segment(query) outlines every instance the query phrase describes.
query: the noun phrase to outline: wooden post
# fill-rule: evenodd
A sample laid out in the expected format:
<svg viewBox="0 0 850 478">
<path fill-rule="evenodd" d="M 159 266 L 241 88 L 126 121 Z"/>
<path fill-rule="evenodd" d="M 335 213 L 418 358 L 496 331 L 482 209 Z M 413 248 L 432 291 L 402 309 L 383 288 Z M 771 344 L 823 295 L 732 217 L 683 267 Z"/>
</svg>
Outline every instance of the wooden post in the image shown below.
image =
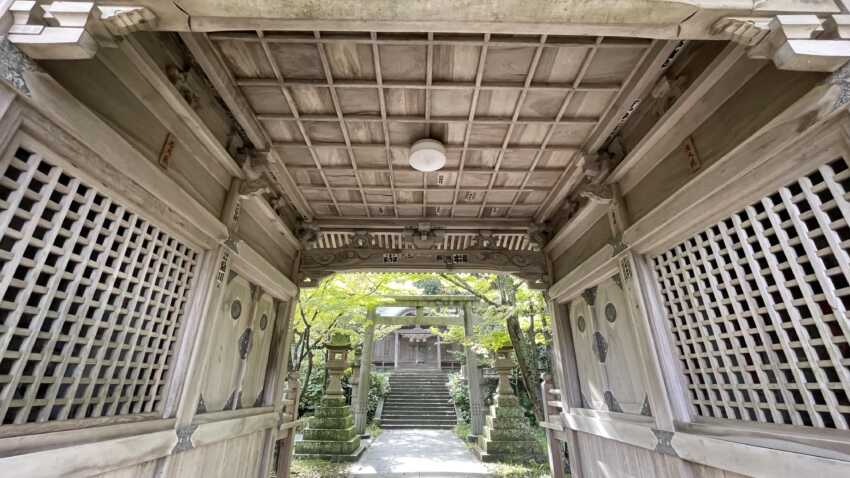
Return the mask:
<svg viewBox="0 0 850 478">
<path fill-rule="evenodd" d="M 355 409 L 355 431 L 359 434 L 364 435 L 368 419 L 368 397 L 370 381 L 371 363 L 372 363 L 375 321 L 375 308 L 369 308 L 367 318 L 367 327 L 363 342 L 357 394 L 358 398 L 358 402 Z"/>
<path fill-rule="evenodd" d="M 548 456 L 551 473 L 552 478 L 564 478 L 564 469 L 563 456 L 560 445 L 553 430 L 546 428 L 546 432 L 548 448 Z M 552 378 L 550 374 L 542 374 L 541 392 L 544 402 L 544 413 L 546 421 L 549 422 L 550 416 L 554 416 L 556 423 L 561 424 L 558 407 L 552 406 L 549 398 L 552 388 Z"/>
<path fill-rule="evenodd" d="M 437 369 L 441 369 L 442 367 L 441 352 L 441 337 L 438 335 L 436 338 L 436 345 L 437 365 Z"/>
<path fill-rule="evenodd" d="M 561 393 L 562 410 L 567 413 L 573 408 L 582 408 L 578 370 L 567 307 L 553 300 L 549 302 L 552 317 L 553 361 L 555 362 L 556 382 Z M 581 459 L 577 444 L 578 435 L 576 431 L 565 427 L 565 432 L 571 477 L 579 478 L 583 475 Z"/>
<path fill-rule="evenodd" d="M 278 441 L 278 446 L 277 467 L 276 472 L 277 478 L 289 478 L 295 439 L 295 428 L 290 428 L 286 431 L 286 435 L 282 440 Z M 288 387 L 286 395 L 286 400 L 288 403 L 286 416 L 292 421 L 296 420 L 298 416 L 298 412 L 300 396 L 300 385 L 298 373 L 293 371 L 289 374 L 288 381 Z"/>
<path fill-rule="evenodd" d="M 395 339 L 394 360 L 394 369 L 398 369 L 399 367 L 399 334 L 397 330 L 395 333 Z"/>
<path fill-rule="evenodd" d="M 194 418 L 201 391 L 202 381 L 208 366 L 208 356 L 213 345 L 215 328 L 213 322 L 217 311 L 220 307 L 226 280 L 230 270 L 233 243 L 225 243 L 208 252 L 208 258 L 202 269 L 203 282 L 199 282 L 198 300 L 192 305 L 191 314 L 198 317 L 200 322 L 195 332 L 195 342 L 187 364 L 186 375 L 182 378 L 179 398 L 174 406 L 176 410 L 176 429 L 189 426 Z M 221 215 L 221 220 L 227 227 L 231 238 L 236 234 L 241 206 L 240 191 L 242 180 L 233 178 Z"/>
<path fill-rule="evenodd" d="M 468 344 L 465 349 L 470 401 L 470 411 L 471 433 L 469 439 L 472 440 L 483 432 L 484 422 L 484 409 L 481 398 L 480 382 L 481 376 L 478 364 L 478 357 Z M 474 318 L 471 311 L 471 307 L 468 302 L 464 302 L 463 307 L 463 316 L 465 337 L 469 340 L 473 335 L 473 326 Z"/>
</svg>

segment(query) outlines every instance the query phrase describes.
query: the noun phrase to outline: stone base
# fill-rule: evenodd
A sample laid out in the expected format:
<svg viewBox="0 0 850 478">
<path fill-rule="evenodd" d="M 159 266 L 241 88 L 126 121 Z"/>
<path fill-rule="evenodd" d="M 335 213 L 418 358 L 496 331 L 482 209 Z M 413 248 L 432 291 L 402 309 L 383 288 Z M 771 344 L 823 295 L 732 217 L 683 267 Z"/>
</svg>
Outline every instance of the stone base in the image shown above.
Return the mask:
<svg viewBox="0 0 850 478">
<path fill-rule="evenodd" d="M 338 463 L 351 463 L 357 461 L 371 442 L 367 441 L 365 442 L 361 442 L 358 448 L 353 452 L 349 454 L 342 454 L 298 453 L 294 454 L 297 458 L 310 459 L 314 459 Z"/>
<path fill-rule="evenodd" d="M 295 444 L 295 455 L 299 457 L 309 457 L 332 461 L 345 461 L 356 460 L 364 448 L 359 435 L 355 432 L 353 424 L 353 417 L 349 408 L 342 397 L 326 397 L 322 398 L 320 407 L 316 411 L 315 416 L 309 419 L 307 428 L 304 432 L 304 439 Z"/>
<path fill-rule="evenodd" d="M 522 408 L 519 404 L 519 400 L 513 395 L 497 395 L 486 419 L 486 424 L 482 434 L 478 436 L 474 451 L 482 462 L 526 462 L 530 460 L 542 460 L 543 457 L 537 442 L 532 434 Z"/>
</svg>

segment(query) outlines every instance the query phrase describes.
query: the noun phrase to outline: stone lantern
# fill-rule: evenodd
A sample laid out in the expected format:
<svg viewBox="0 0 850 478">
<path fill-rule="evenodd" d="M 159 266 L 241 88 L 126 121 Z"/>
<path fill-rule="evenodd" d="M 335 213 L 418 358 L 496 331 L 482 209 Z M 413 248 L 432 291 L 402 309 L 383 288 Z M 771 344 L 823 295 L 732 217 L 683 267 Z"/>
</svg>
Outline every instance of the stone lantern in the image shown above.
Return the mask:
<svg viewBox="0 0 850 478">
<path fill-rule="evenodd" d="M 327 353 L 326 366 L 328 373 L 328 383 L 325 395 L 330 398 L 344 397 L 341 380 L 343 374 L 348 365 L 347 355 L 351 348 L 350 338 L 347 335 L 339 333 L 335 333 L 325 345 Z"/>
<path fill-rule="evenodd" d="M 508 346 L 501 348 L 495 352 L 494 356 L 495 367 L 499 375 L 499 380 L 493 404 L 490 409 L 483 432 L 479 437 L 475 450 L 481 460 L 486 462 L 499 461 L 507 461 L 512 462 L 525 461 L 531 458 L 537 458 L 537 443 L 533 436 L 523 409 L 510 384 L 510 374 L 515 365 L 512 347 Z"/>
<path fill-rule="evenodd" d="M 354 419 L 350 408 L 346 403 L 341 382 L 342 375 L 348 365 L 347 356 L 352 347 L 348 336 L 343 334 L 334 334 L 329 342 L 325 343 L 326 353 L 326 365 L 328 373 L 328 385 L 314 416 L 309 420 L 307 428 L 304 432 L 304 439 L 296 444 L 296 456 L 335 461 L 355 461 L 365 448 L 354 429 Z"/>
</svg>

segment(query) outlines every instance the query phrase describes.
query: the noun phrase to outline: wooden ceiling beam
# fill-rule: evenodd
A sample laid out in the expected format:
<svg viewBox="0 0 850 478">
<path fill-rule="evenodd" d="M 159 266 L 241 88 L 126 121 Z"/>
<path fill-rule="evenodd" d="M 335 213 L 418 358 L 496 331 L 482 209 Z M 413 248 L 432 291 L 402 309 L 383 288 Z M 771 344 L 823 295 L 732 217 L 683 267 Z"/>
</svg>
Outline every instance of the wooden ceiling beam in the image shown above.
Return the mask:
<svg viewBox="0 0 850 478">
<path fill-rule="evenodd" d="M 489 33 L 484 35 L 484 43 L 480 49 L 475 79 L 475 87 L 473 92 L 466 125 L 463 144 L 460 157 L 458 171 L 458 176 L 452 204 L 457 204 L 460 188 L 461 181 L 465 165 L 466 158 L 472 130 L 472 122 L 475 117 L 483 79 L 484 70 L 491 37 Z M 454 217 L 454 209 L 449 213 Z"/>
<path fill-rule="evenodd" d="M 478 213 L 479 218 L 483 217 L 485 211 L 488 204 L 489 191 L 493 188 L 499 170 L 513 135 L 514 128 L 519 122 L 519 116 L 522 110 L 529 92 L 529 88 L 537 71 L 540 59 L 543 52 L 543 47 L 548 39 L 546 34 L 540 36 L 539 43 L 536 48 L 530 64 L 527 71 L 524 85 L 514 106 L 514 110 L 494 165 L 494 172 L 491 176 L 488 187 L 488 191 L 484 193 L 482 203 Z M 555 128 L 556 121 L 549 125 L 549 131 Z M 541 145 L 540 155 L 546 144 Z M 516 193 L 515 199 L 519 197 L 521 193 Z M 572 96 L 572 93 L 568 93 L 567 96 Z M 507 207 L 511 207 L 510 203 Z"/>
<path fill-rule="evenodd" d="M 491 125 L 555 125 L 559 124 L 580 125 L 596 125 L 600 118 L 593 118 L 571 117 L 554 120 L 538 118 L 512 119 L 508 117 L 476 117 L 472 123 Z M 429 118 L 411 115 L 398 115 L 382 117 L 381 115 L 355 114 L 345 115 L 344 121 L 379 122 L 420 123 L 469 123 L 468 117 L 448 116 L 433 116 Z M 258 120 L 273 121 L 295 121 L 338 122 L 336 115 L 322 114 L 302 114 L 297 117 L 285 114 L 266 114 L 257 114 Z"/>
<path fill-rule="evenodd" d="M 490 189 L 484 186 L 462 186 L 462 191 L 486 191 L 491 190 L 495 192 L 548 192 L 550 188 L 546 187 L 498 187 Z M 396 186 L 394 191 L 405 192 L 422 192 L 426 191 L 445 192 L 454 191 L 454 186 L 444 187 L 436 186 L 422 187 Z M 387 186 L 365 186 L 361 189 L 368 193 L 392 193 L 392 190 Z M 300 188 L 305 191 L 324 192 L 325 188 L 322 186 L 299 184 Z M 344 186 L 334 186 L 334 190 L 347 191 L 359 191 L 360 187 Z"/>
<path fill-rule="evenodd" d="M 180 37 L 202 69 L 248 138 L 258 151 L 268 151 L 269 160 L 280 173 L 275 175 L 286 196 L 303 218 L 310 220 L 314 215 L 312 209 L 297 186 L 282 160 L 272 146 L 272 141 L 256 118 L 250 105 L 235 82 L 229 70 L 225 65 L 214 45 L 204 34 L 196 33 L 181 33 Z"/>
<path fill-rule="evenodd" d="M 327 172 L 348 173 L 354 174 L 355 170 L 349 166 L 323 166 L 322 170 Z M 477 167 L 475 168 L 465 168 L 466 172 L 474 174 L 493 174 L 498 171 L 488 167 Z M 355 171 L 370 173 L 391 173 L 389 169 L 381 167 L 360 167 Z M 315 166 L 297 165 L 288 165 L 290 171 L 316 171 Z M 564 168 L 559 167 L 557 168 L 537 168 L 536 172 L 560 174 Z M 501 168 L 499 172 L 506 173 L 524 173 L 528 171 L 526 168 Z M 460 173 L 460 168 L 445 168 L 428 174 L 455 173 Z M 400 170 L 396 169 L 393 171 L 426 174 L 411 168 L 405 168 Z"/>
<path fill-rule="evenodd" d="M 405 80 L 386 80 L 379 84 L 374 80 L 340 79 L 334 81 L 334 85 L 341 88 L 376 89 L 384 90 L 389 89 L 436 90 L 474 90 L 477 84 L 473 81 L 433 81 L 429 84 L 425 82 Z M 558 83 L 533 82 L 527 87 L 530 92 L 568 92 L 572 91 L 591 92 L 618 92 L 623 85 L 617 83 L 607 82 L 587 83 L 576 87 L 571 83 Z M 500 82 L 490 81 L 481 83 L 479 90 L 525 90 L 524 82 Z M 275 87 L 279 84 L 272 78 L 236 78 L 237 86 L 248 87 Z M 284 80 L 283 84 L 288 87 L 296 86 L 301 87 L 331 87 L 327 80 L 307 79 L 293 79 Z"/>
<path fill-rule="evenodd" d="M 289 33 L 272 33 L 265 36 L 270 43 L 301 44 L 327 44 L 336 43 L 353 44 L 382 45 L 425 46 L 430 45 L 453 46 L 483 46 L 485 43 L 492 47 L 508 48 L 525 47 L 537 48 L 539 42 L 517 37 L 501 37 L 497 40 L 484 41 L 482 33 L 481 39 L 468 36 L 454 35 L 435 35 L 431 31 L 429 39 L 421 34 L 383 36 L 358 34 L 337 34 L 323 35 L 319 38 Z M 595 46 L 595 37 L 553 37 L 547 40 L 543 46 L 547 48 L 589 48 Z M 600 45 L 600 48 L 646 48 L 652 40 L 637 38 L 612 38 Z M 208 34 L 213 41 L 232 41 L 256 43 L 257 39 L 253 34 L 238 32 L 218 32 Z"/>
<path fill-rule="evenodd" d="M 408 226 L 418 227 L 422 222 L 427 222 L 433 227 L 440 227 L 449 230 L 475 230 L 479 229 L 494 230 L 500 229 L 507 230 L 525 231 L 529 224 L 529 220 L 525 218 L 487 218 L 483 219 L 460 217 L 401 218 L 376 216 L 371 218 L 361 217 L 336 217 L 322 216 L 314 219 L 313 223 L 323 229 L 385 229 L 389 228 L 401 230 Z"/>
<path fill-rule="evenodd" d="M 335 86 L 331 67 L 328 60 L 324 44 L 319 43 L 317 46 L 322 71 L 329 86 L 330 95 L 337 121 L 345 143 L 348 156 L 352 167 L 356 173 L 357 164 L 352 146 L 347 123 L 344 118 L 340 100 Z M 365 209 L 367 217 L 372 215 L 365 194 L 360 194 L 361 200 Z M 359 175 L 355 174 L 355 179 L 361 190 L 363 186 Z M 317 40 L 321 38 L 320 31 L 315 31 L 314 35 Z M 385 124 L 386 113 L 385 109 L 382 111 Z M 294 104 L 289 106 L 294 113 Z M 387 161 L 391 164 L 388 153 Z M 272 56 L 269 60 L 273 60 Z"/>
<path fill-rule="evenodd" d="M 392 194 L 392 198 L 395 216 L 399 217 L 397 198 L 395 191 L 395 178 L 393 172 L 393 166 L 392 147 L 389 130 L 386 99 L 382 89 L 380 94 L 378 95 L 379 99 L 380 114 L 382 131 L 384 139 L 385 153 L 385 158 L 389 172 L 389 183 Z M 373 45 L 372 50 L 373 66 L 376 77 L 376 84 L 380 87 L 383 83 L 382 64 L 380 60 L 380 51 L 377 45 Z M 365 197 L 362 185 L 360 185 L 361 195 Z M 423 216 L 425 215 L 423 210 Z"/>
<path fill-rule="evenodd" d="M 489 144 L 491 145 L 483 144 L 476 145 L 472 144 L 465 147 L 468 151 L 487 151 L 491 150 L 498 151 L 501 149 L 501 145 Z M 332 149 L 345 148 L 345 144 L 341 142 L 311 142 L 312 146 L 317 149 L 328 148 Z M 510 152 L 535 152 L 539 150 L 539 146 L 527 145 L 513 145 L 506 148 Z M 547 151 L 552 152 L 559 152 L 572 153 L 580 151 L 578 146 L 551 146 L 547 146 Z M 357 149 L 385 149 L 385 143 L 352 143 L 352 148 Z M 306 147 L 305 143 L 293 142 L 274 142 L 273 147 L 283 148 Z M 462 144 L 445 144 L 447 151 L 454 152 L 461 151 L 465 148 Z M 409 149 L 411 145 L 402 145 L 396 144 L 391 146 L 391 149 Z"/>
</svg>

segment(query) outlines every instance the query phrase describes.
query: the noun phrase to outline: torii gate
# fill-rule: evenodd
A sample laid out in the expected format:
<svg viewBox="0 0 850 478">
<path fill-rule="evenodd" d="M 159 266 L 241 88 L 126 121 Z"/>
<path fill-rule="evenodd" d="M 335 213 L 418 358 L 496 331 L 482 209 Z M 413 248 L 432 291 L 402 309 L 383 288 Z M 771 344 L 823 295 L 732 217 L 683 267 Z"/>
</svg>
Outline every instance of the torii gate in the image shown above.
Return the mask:
<svg viewBox="0 0 850 478">
<path fill-rule="evenodd" d="M 367 420 L 368 400 L 361 397 L 368 397 L 369 377 L 372 361 L 375 325 L 420 325 L 443 326 L 457 325 L 464 327 L 464 334 L 467 339 L 472 337 L 475 318 L 472 305 L 479 300 L 473 296 L 453 296 L 442 295 L 438 296 L 389 296 L 394 302 L 382 306 L 398 306 L 415 308 L 416 316 L 379 316 L 377 310 L 380 306 L 372 306 L 367 311 L 367 326 L 363 342 L 363 348 L 357 386 L 357 400 L 354 404 L 355 416 L 355 430 L 360 434 L 364 433 Z M 484 409 L 482 405 L 480 389 L 480 374 L 477 354 L 465 343 L 466 374 L 470 395 L 470 409 L 471 431 L 470 439 L 474 439 L 483 431 L 484 417 Z M 461 313 L 453 315 L 425 315 L 425 309 L 451 306 L 459 307 Z"/>
</svg>

